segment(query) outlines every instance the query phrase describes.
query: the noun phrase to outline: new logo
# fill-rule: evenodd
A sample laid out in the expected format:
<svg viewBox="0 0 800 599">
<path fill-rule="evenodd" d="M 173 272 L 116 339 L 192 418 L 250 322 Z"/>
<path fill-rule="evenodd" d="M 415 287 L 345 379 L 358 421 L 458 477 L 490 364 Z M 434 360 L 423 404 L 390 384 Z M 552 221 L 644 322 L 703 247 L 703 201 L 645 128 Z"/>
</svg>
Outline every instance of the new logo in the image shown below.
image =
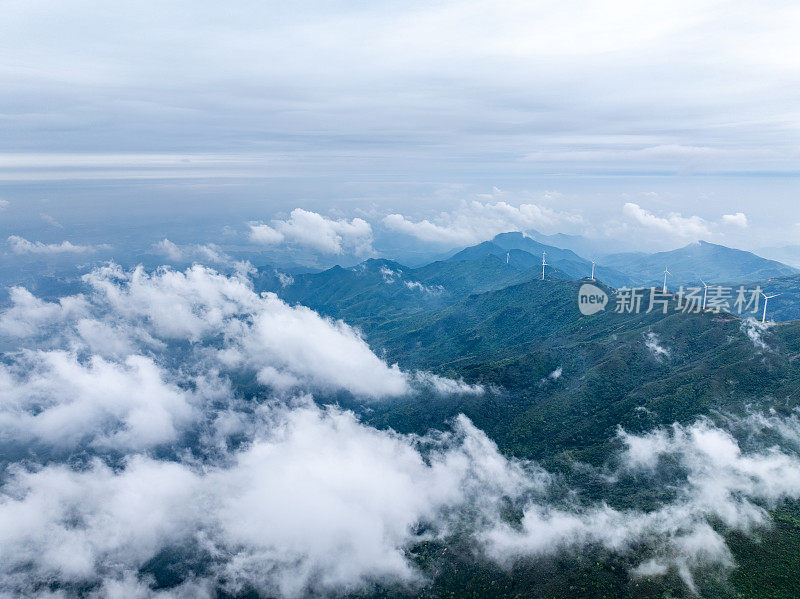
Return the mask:
<svg viewBox="0 0 800 599">
<path fill-rule="evenodd" d="M 586 316 L 594 314 L 605 309 L 608 302 L 608 296 L 604 290 L 592 284 L 586 283 L 580 286 L 578 294 L 578 306 L 581 313 Z"/>
</svg>

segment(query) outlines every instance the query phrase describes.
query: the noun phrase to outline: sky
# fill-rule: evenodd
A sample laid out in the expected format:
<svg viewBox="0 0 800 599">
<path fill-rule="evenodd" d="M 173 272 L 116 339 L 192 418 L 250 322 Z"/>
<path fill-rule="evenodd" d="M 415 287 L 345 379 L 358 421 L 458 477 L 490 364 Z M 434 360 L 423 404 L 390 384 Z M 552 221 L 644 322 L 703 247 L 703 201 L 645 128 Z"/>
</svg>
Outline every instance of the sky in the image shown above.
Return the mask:
<svg viewBox="0 0 800 599">
<path fill-rule="evenodd" d="M 800 86 L 800 7 L 791 2 L 515 2 L 243 2 L 167 1 L 162 3 L 6 0 L 0 25 L 0 232 L 49 243 L 114 243 L 102 236 L 129 235 L 132 226 L 156 226 L 159 235 L 220 243 L 224 225 L 248 241 L 250 222 L 286 221 L 297 207 L 334 220 L 362 218 L 375 230 L 421 240 L 425 233 L 389 223 L 431 223 L 445 230 L 446 243 L 474 241 L 451 223 L 470 221 L 473 232 L 486 213 L 533 205 L 541 216 L 513 222 L 543 231 L 586 234 L 631 249 L 665 250 L 701 238 L 748 249 L 794 243 L 800 233 L 800 212 L 797 208 Z M 499 232 L 488 226 L 479 237 Z"/>
</svg>

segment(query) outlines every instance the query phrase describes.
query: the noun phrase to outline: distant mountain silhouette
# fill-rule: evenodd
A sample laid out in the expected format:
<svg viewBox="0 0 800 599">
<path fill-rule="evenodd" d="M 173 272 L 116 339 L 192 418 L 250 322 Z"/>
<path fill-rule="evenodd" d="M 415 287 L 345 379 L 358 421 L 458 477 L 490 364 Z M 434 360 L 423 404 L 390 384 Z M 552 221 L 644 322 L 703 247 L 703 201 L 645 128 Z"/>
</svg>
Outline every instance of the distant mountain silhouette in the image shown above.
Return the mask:
<svg viewBox="0 0 800 599">
<path fill-rule="evenodd" d="M 580 279 L 591 275 L 591 262 L 572 251 L 541 243 L 519 232 L 510 232 L 497 235 L 494 239 L 465 249 L 450 257 L 451 261 L 475 258 L 482 255 L 490 254 L 505 258 L 507 252 L 517 250 L 516 259 L 527 264 L 531 267 L 541 264 L 542 252 L 546 252 L 546 258 L 549 265 L 564 272 L 569 278 Z M 632 280 L 625 274 L 603 264 L 597 264 L 595 270 L 595 277 L 613 287 L 631 284 Z"/>
<path fill-rule="evenodd" d="M 742 284 L 768 278 L 797 274 L 798 270 L 776 261 L 766 259 L 749 252 L 703 241 L 699 241 L 675 250 L 649 254 L 631 253 L 613 254 L 603 258 L 604 264 L 626 274 L 638 284 L 651 285 L 662 283 L 664 268 L 668 267 L 671 273 L 667 283 L 678 284 L 687 283 L 698 284 L 701 278 L 710 283 L 737 283 Z"/>
</svg>

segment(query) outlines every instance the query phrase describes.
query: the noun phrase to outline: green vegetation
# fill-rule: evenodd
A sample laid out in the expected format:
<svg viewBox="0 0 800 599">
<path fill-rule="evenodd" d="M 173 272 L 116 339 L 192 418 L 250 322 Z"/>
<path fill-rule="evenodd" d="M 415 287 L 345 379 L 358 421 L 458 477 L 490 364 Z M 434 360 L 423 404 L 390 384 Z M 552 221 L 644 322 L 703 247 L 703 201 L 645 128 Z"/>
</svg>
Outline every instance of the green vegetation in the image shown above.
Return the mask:
<svg viewBox="0 0 800 599">
<path fill-rule="evenodd" d="M 414 270 L 388 261 L 367 261 L 360 267 L 296 276 L 294 285 L 273 289 L 289 301 L 302 303 L 358 326 L 372 347 L 406 370 L 422 369 L 486 386 L 486 394 L 440 397 L 429 393 L 367 405 L 342 396 L 334 399 L 359 412 L 370 425 L 417 433 L 444 426 L 461 412 L 489 435 L 507 455 L 533 459 L 585 490 L 587 500 L 605 501 L 618 509 L 649 509 L 663 500 L 668 492 L 625 480 L 612 487 L 573 467 L 577 461 L 602 468 L 611 465 L 619 445 L 618 426 L 635 433 L 721 414 L 741 414 L 767 406 L 786 414 L 800 402 L 800 322 L 786 322 L 760 333 L 769 350 L 758 349 L 745 332 L 742 320 L 727 314 L 677 312 L 673 296 L 664 315 L 659 308 L 647 313 L 651 294 L 644 293 L 641 314 L 616 314 L 613 294 L 606 311 L 583 317 L 577 307 L 578 289 L 583 282 L 556 268 L 549 268 L 546 282 L 539 280 L 541 270 L 523 250 L 511 249 L 508 262 L 493 253 L 470 252 Z M 414 548 L 411 556 L 430 580 L 421 590 L 374 588 L 369 597 L 682 597 L 692 595 L 675 571 L 653 579 L 633 578 L 629 573 L 636 556 L 593 549 L 516 562 L 506 570 L 476 556 L 472 547 L 426 543 Z M 738 566 L 733 574 L 716 571 L 700 572 L 696 581 L 703 597 L 800 597 L 800 576 L 796 575 L 800 552 L 800 506 L 789 503 L 775 510 L 775 527 L 759 532 L 760 540 L 736 534 L 727 535 Z M 404 280 L 445 288 L 438 293 L 422 293 L 405 285 Z M 663 354 L 648 347 L 648 343 L 661 344 Z"/>
</svg>

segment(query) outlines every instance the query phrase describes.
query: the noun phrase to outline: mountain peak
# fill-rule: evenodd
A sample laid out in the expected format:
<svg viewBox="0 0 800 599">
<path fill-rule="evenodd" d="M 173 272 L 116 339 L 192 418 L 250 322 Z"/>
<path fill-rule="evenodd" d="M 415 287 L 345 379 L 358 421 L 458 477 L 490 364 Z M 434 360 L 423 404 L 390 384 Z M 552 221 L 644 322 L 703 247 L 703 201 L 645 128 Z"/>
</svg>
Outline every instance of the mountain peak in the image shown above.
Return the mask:
<svg viewBox="0 0 800 599">
<path fill-rule="evenodd" d="M 524 238 L 532 238 L 528 236 L 524 233 L 519 231 L 508 231 L 510 232 L 500 233 L 495 236 L 492 241 L 499 241 L 508 240 L 506 241 L 515 240 L 520 240 Z"/>
<path fill-rule="evenodd" d="M 630 254 L 621 254 L 606 256 L 604 262 L 633 278 L 638 284 L 649 285 L 663 280 L 663 269 L 666 264 L 671 272 L 670 280 L 674 284 L 696 282 L 699 277 L 720 283 L 741 284 L 773 277 L 790 275 L 796 272 L 795 269 L 773 260 L 769 260 L 747 251 L 705 241 L 699 240 L 677 249 L 641 256 Z"/>
</svg>

